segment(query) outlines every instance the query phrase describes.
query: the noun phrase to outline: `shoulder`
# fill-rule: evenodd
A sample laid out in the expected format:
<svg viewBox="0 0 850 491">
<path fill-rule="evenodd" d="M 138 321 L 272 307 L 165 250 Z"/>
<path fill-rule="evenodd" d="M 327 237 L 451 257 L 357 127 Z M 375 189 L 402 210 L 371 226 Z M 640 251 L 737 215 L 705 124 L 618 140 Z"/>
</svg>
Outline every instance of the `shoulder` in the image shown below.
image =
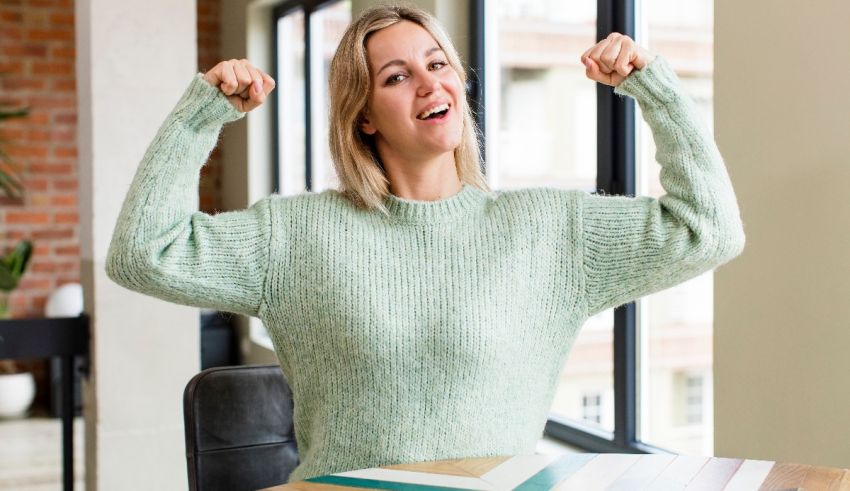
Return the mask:
<svg viewBox="0 0 850 491">
<path fill-rule="evenodd" d="M 307 191 L 292 195 L 285 195 L 273 194 L 268 197 L 272 214 L 281 223 L 297 223 L 301 225 L 321 226 L 330 222 L 338 221 L 340 217 L 347 217 L 358 212 L 357 208 L 336 189 L 327 189 L 319 192 Z"/>
<path fill-rule="evenodd" d="M 492 191 L 492 208 L 494 212 L 507 213 L 536 217 L 544 220 L 551 219 L 559 220 L 573 210 L 577 213 L 583 191 L 567 189 L 560 189 L 548 187 L 537 187 L 509 190 Z"/>
<path fill-rule="evenodd" d="M 292 195 L 271 194 L 268 198 L 272 206 L 279 209 L 297 210 L 300 209 L 313 209 L 340 206 L 346 204 L 344 199 L 340 193 L 333 189 L 329 189 L 318 192 L 306 191 Z"/>
</svg>

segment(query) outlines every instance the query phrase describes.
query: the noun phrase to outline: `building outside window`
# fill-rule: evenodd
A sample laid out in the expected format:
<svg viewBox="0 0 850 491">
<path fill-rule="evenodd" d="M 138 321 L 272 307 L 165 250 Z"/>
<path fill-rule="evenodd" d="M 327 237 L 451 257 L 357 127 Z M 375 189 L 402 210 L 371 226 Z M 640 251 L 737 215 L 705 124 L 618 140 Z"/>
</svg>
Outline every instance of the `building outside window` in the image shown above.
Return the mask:
<svg viewBox="0 0 850 491">
<path fill-rule="evenodd" d="M 586 422 L 597 425 L 601 424 L 601 417 L 602 395 L 599 393 L 587 393 L 582 396 L 582 419 Z"/>
</svg>

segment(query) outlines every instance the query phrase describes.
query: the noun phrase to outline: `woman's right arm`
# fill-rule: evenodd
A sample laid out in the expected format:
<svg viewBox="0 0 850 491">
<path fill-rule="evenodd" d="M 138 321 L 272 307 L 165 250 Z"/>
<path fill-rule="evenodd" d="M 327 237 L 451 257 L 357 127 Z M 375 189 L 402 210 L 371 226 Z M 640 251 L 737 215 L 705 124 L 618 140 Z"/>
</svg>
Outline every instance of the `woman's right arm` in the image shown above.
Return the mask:
<svg viewBox="0 0 850 491">
<path fill-rule="evenodd" d="M 271 227 L 269 198 L 262 199 L 248 209 L 211 215 L 198 211 L 198 187 L 201 169 L 215 145 L 222 126 L 245 115 L 228 99 L 247 95 L 247 101 L 256 105 L 242 107 L 249 110 L 259 105 L 273 86 L 273 81 L 259 93 L 252 83 L 240 96 L 236 89 L 228 95 L 221 86 L 213 86 L 198 73 L 160 128 L 141 161 L 120 212 L 107 255 L 106 272 L 113 281 L 129 289 L 171 302 L 257 316 L 262 299 L 269 258 Z"/>
</svg>

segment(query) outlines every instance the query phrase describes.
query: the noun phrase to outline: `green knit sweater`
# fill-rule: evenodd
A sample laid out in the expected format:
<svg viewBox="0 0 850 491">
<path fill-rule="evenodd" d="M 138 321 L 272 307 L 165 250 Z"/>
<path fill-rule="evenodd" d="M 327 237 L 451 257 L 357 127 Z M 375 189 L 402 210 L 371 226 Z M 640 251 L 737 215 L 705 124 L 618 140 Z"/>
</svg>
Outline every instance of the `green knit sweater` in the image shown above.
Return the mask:
<svg viewBox="0 0 850 491">
<path fill-rule="evenodd" d="M 704 122 L 665 59 L 659 57 L 631 75 L 615 91 L 636 98 L 656 140 L 661 182 L 667 194 L 660 198 L 593 195 L 582 191 L 545 188 L 487 192 L 466 184 L 456 196 L 431 202 L 386 197 L 390 216 L 355 208 L 335 190 L 289 196 L 270 195 L 245 210 L 210 215 L 198 211 L 199 171 L 216 143 L 223 124 L 242 117 L 218 90 L 196 76 L 150 145 L 138 169 L 120 213 L 107 257 L 107 276 L 128 289 L 176 303 L 240 313 L 261 318 L 269 332 L 294 399 L 294 424 L 301 463 L 289 478 L 293 481 L 323 474 L 395 463 L 464 457 L 533 453 L 544 427 L 561 368 L 584 322 L 593 314 L 691 279 L 740 255 L 745 238 L 733 188 L 719 152 Z"/>
</svg>

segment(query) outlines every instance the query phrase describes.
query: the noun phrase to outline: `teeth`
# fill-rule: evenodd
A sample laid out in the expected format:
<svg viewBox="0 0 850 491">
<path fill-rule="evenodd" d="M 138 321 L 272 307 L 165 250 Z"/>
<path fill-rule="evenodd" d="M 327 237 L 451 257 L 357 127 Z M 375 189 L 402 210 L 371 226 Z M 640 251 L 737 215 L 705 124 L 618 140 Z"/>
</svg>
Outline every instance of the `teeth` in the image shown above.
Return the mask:
<svg viewBox="0 0 850 491">
<path fill-rule="evenodd" d="M 417 116 L 418 119 L 423 119 L 434 113 L 443 111 L 448 109 L 449 105 L 446 103 L 435 107 L 425 111 Z"/>
</svg>

